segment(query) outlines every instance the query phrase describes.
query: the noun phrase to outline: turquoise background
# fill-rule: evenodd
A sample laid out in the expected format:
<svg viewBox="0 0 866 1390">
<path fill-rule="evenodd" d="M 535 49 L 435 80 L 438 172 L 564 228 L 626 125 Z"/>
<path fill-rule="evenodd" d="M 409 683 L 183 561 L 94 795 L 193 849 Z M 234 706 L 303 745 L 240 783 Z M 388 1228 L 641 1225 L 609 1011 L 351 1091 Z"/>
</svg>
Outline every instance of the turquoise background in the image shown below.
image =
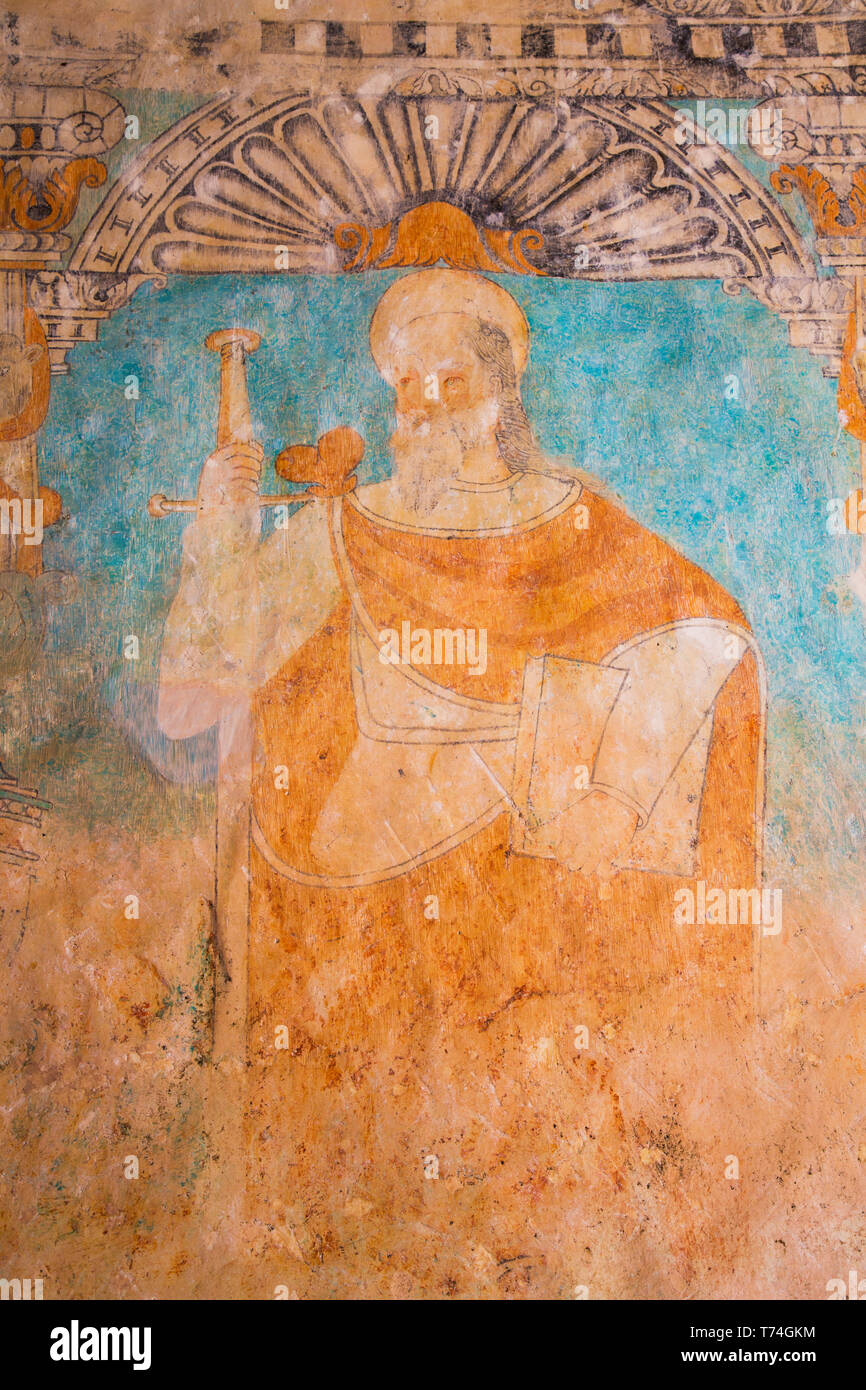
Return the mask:
<svg viewBox="0 0 866 1390">
<path fill-rule="evenodd" d="M 503 276 L 498 279 L 524 306 L 533 334 L 523 398 L 543 449 L 595 472 L 619 494 L 633 514 L 717 578 L 743 606 L 766 656 L 770 690 L 768 872 L 782 882 L 807 874 L 852 874 L 864 834 L 866 735 L 864 611 L 837 580 L 854 570 L 859 541 L 826 532 L 826 500 L 846 495 L 857 479 L 856 445 L 836 427 L 835 383 L 823 378 L 820 361 L 789 347 L 785 323 L 748 297 L 729 298 L 714 281 L 612 285 Z M 211 738 L 171 744 L 156 731 L 153 710 L 162 626 L 179 574 L 181 518 L 151 521 L 144 508 L 150 492 L 194 496 L 198 470 L 214 443 L 219 372 L 217 358 L 202 347 L 209 331 L 235 323 L 256 328 L 264 340 L 248 367 L 253 413 L 270 461 L 287 442 L 311 441 L 335 423 L 353 424 L 368 441 L 361 480 L 386 474 L 391 395 L 371 361 L 365 333 L 375 301 L 400 271 L 361 276 L 172 278 L 163 290 L 144 289 L 102 328 L 100 342 L 74 350 L 70 377 L 55 378 L 51 412 L 40 443 L 42 480 L 61 491 L 70 519 L 47 535 L 45 563 L 79 575 L 78 595 L 53 614 L 44 662 L 15 688 L 16 717 L 30 744 L 18 752 L 18 771 L 92 826 L 123 822 L 148 830 L 186 827 L 210 813 Z M 140 661 L 123 661 L 121 643 L 128 632 L 140 636 Z M 129 374 L 140 381 L 137 402 L 123 396 Z M 262 486 L 279 491 L 270 465 Z M 725 390 L 736 376 L 738 400 Z"/>
</svg>

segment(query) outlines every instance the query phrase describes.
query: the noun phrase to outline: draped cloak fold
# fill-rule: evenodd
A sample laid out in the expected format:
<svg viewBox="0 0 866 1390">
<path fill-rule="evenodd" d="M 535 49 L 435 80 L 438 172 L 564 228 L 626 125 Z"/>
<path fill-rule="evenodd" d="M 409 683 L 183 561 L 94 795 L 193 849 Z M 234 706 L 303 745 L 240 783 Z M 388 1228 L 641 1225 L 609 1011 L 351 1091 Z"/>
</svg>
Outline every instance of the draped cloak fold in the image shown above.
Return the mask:
<svg viewBox="0 0 866 1390">
<path fill-rule="evenodd" d="M 511 1215 L 515 1188 L 562 1159 L 563 1117 L 594 1105 L 599 1146 L 594 1170 L 621 1192 L 630 1161 L 613 1050 L 652 1047 L 728 1025 L 742 1037 L 749 1028 L 755 961 L 755 926 L 676 926 L 673 895 L 683 886 L 753 887 L 760 857 L 763 715 L 759 665 L 748 649 L 716 697 L 701 803 L 693 877 L 623 869 L 605 894 L 596 882 L 552 860 L 512 852 L 506 812 L 444 854 L 384 882 L 337 888 L 287 879 L 253 848 L 250 965 L 252 1050 L 261 1077 L 249 1121 L 261 1210 L 291 1209 L 298 1220 L 315 1220 L 348 1260 L 335 1211 L 358 1192 L 379 1211 L 442 1202 L 438 1184 L 424 1182 L 420 1155 L 435 1152 L 460 1186 L 449 1216 L 427 1214 L 456 1254 L 460 1240 L 513 1241 L 527 1214 Z M 379 628 L 455 628 L 487 629 L 488 660 L 483 675 L 460 666 L 418 668 L 460 696 L 518 706 L 527 658 L 549 655 L 596 663 L 637 636 L 685 619 L 715 619 L 749 631 L 740 608 L 714 580 L 608 501 L 583 490 L 589 524 L 577 527 L 573 507 L 510 534 L 433 534 L 403 530 L 346 505 L 342 528 L 348 560 L 366 610 Z M 268 844 L 304 874 L 321 871 L 311 846 L 320 814 L 355 745 L 358 731 L 350 659 L 351 606 L 347 598 L 259 692 L 254 707 L 261 754 L 253 794 L 254 814 Z M 541 1231 L 564 1218 L 565 1189 L 538 1197 L 532 1218 Z M 578 1026 L 608 1050 L 585 1053 L 574 1042 Z M 388 808 L 358 802 L 357 817 L 381 817 Z M 272 769 L 286 767 L 289 787 L 275 789 Z M 407 1236 L 406 1269 L 423 1258 Z M 288 1028 L 288 1047 L 274 1051 L 278 1026 Z M 340 1194 L 328 1190 L 338 1170 Z M 571 1154 L 572 1175 L 584 1160 Z"/>
</svg>

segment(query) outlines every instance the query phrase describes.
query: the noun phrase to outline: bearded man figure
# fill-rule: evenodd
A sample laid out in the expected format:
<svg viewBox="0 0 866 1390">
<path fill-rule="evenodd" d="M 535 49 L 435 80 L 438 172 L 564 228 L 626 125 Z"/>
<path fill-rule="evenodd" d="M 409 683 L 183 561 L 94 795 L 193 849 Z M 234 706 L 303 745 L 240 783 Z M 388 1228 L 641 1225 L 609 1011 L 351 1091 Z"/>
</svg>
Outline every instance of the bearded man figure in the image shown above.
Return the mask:
<svg viewBox="0 0 866 1390">
<path fill-rule="evenodd" d="M 248 1201 L 257 1220 L 294 1231 L 301 1296 L 547 1297 L 723 1294 L 742 1235 L 722 1160 L 742 1131 L 744 1096 L 731 1095 L 749 1043 L 758 923 L 746 914 L 677 913 L 677 904 L 719 889 L 742 902 L 760 880 L 763 713 L 760 657 L 742 612 L 715 581 L 633 520 L 591 480 L 542 456 L 519 395 L 530 335 L 522 310 L 504 288 L 474 273 L 436 269 L 407 274 L 384 293 L 370 322 L 371 353 L 394 394 L 393 473 L 334 502 L 310 502 L 263 543 L 255 494 L 263 453 L 257 445 L 220 449 L 206 461 L 163 648 L 160 721 L 170 737 L 186 737 L 214 724 L 228 701 L 249 697 L 257 736 L 252 803 Z M 484 635 L 485 662 L 464 659 L 472 636 Z"/>
</svg>

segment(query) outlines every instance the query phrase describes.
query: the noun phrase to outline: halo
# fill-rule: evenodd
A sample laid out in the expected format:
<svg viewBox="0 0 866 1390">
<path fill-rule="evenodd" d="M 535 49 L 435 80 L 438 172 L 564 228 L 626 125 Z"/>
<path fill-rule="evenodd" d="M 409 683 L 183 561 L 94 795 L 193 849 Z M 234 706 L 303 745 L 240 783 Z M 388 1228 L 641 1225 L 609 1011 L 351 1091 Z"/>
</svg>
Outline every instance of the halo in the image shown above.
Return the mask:
<svg viewBox="0 0 866 1390">
<path fill-rule="evenodd" d="M 511 295 L 498 284 L 476 273 L 442 268 L 419 270 L 403 277 L 388 288 L 377 303 L 370 324 L 370 348 L 377 367 L 386 380 L 388 362 L 395 338 L 406 326 L 417 319 L 447 313 L 462 313 L 494 324 L 505 332 L 509 340 L 518 377 L 523 372 L 528 357 L 529 329 L 524 313 Z"/>
</svg>

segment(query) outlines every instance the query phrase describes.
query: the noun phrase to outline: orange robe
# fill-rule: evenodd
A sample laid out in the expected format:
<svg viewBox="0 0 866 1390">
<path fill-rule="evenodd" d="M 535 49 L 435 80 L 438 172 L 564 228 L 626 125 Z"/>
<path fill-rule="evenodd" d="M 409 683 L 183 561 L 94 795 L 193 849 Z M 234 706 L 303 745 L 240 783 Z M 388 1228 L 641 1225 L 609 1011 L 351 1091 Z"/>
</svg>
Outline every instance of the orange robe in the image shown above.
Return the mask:
<svg viewBox="0 0 866 1390">
<path fill-rule="evenodd" d="M 303 1278 L 324 1297 L 392 1294 L 568 1296 L 591 1261 L 586 1222 L 603 1209 L 610 1242 L 632 1221 L 649 1119 L 626 1115 L 618 1069 L 635 1052 L 647 1059 L 642 1089 L 678 1040 L 745 1037 L 752 998 L 753 926 L 677 928 L 673 920 L 674 892 L 695 880 L 622 870 L 605 898 L 595 882 L 556 862 L 511 852 L 505 814 L 445 855 L 388 881 L 354 889 L 308 886 L 279 875 L 253 849 L 250 976 L 252 1051 L 257 1077 L 249 1119 L 250 1182 L 257 1216 L 291 1225 L 308 1260 Z M 423 674 L 457 692 L 499 702 L 519 701 L 525 659 L 547 653 L 596 663 L 623 641 L 678 619 L 708 617 L 748 627 L 737 605 L 711 578 L 609 503 L 584 491 L 589 528 L 575 529 L 571 511 L 514 536 L 440 538 L 381 527 L 348 506 L 343 527 L 347 552 L 368 613 L 380 628 L 455 626 L 488 629 L 488 666 L 481 677 L 457 666 L 428 668 Z M 319 814 L 355 741 L 357 729 L 349 666 L 348 599 L 258 694 L 256 715 L 263 760 L 254 787 L 254 811 L 270 844 L 298 870 L 319 871 L 308 845 Z M 717 698 L 699 825 L 696 880 L 744 888 L 754 884 L 759 849 L 755 810 L 762 726 L 756 659 L 747 651 Z M 289 794 L 274 789 L 272 768 L 281 763 L 289 769 Z M 278 1026 L 288 1027 L 288 1049 L 273 1046 Z M 357 816 L 381 816 L 383 807 L 358 805 Z M 681 1240 L 694 1246 L 693 1219 Z"/>
</svg>

